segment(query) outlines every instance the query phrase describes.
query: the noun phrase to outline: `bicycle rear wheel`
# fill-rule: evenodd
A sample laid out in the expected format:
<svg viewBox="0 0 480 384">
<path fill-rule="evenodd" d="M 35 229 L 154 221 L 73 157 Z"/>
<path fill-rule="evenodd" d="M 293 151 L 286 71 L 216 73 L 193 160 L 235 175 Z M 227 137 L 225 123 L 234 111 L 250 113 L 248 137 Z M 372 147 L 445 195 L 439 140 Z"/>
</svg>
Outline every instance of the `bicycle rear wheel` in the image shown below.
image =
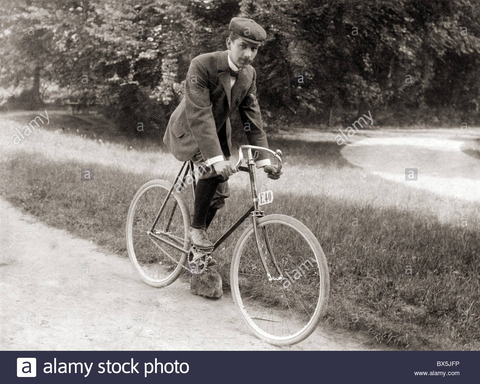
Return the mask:
<svg viewBox="0 0 480 384">
<path fill-rule="evenodd" d="M 187 206 L 183 200 L 175 190 L 170 195 L 157 222 L 155 221 L 171 187 L 169 182 L 162 180 L 153 180 L 143 185 L 137 192 L 133 199 L 128 212 L 126 227 L 126 235 L 128 255 L 135 269 L 145 283 L 155 287 L 163 287 L 175 281 L 185 267 L 187 254 L 180 249 L 190 249 L 189 236 L 189 230 L 190 218 Z"/>
<path fill-rule="evenodd" d="M 246 229 L 239 239 L 234 252 L 231 268 L 231 285 L 233 297 L 247 323 L 257 336 L 274 345 L 290 345 L 302 341 L 314 331 L 326 307 L 329 293 L 329 275 L 327 262 L 319 242 L 306 226 L 294 218 L 285 215 L 275 214 L 258 219 L 258 246 L 252 225 Z M 268 269 L 274 279 L 269 279 L 260 258 L 258 248 L 259 246 L 266 257 Z"/>
</svg>

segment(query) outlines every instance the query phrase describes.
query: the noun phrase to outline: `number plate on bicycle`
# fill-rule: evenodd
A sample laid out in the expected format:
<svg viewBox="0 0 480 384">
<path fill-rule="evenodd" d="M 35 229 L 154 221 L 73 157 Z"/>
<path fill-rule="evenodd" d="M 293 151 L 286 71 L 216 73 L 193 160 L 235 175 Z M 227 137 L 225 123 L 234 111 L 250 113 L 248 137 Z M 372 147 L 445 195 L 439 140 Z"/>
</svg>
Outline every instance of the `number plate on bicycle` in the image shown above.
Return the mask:
<svg viewBox="0 0 480 384">
<path fill-rule="evenodd" d="M 267 191 L 263 192 L 260 192 L 258 196 L 259 204 L 260 206 L 263 205 L 269 204 L 273 202 L 273 192 L 271 191 Z"/>
</svg>

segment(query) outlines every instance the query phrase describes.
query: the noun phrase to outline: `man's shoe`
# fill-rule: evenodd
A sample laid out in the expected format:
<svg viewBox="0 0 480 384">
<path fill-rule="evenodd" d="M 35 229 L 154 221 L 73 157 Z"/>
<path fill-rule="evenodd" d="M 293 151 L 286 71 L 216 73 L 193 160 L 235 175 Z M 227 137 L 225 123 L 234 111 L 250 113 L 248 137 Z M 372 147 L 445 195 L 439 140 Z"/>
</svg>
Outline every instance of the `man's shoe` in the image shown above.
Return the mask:
<svg viewBox="0 0 480 384">
<path fill-rule="evenodd" d="M 193 247 L 194 246 L 200 249 L 211 249 L 215 246 L 214 245 L 208 238 L 207 234 L 206 229 L 204 229 L 190 228 L 190 236 Z"/>
</svg>

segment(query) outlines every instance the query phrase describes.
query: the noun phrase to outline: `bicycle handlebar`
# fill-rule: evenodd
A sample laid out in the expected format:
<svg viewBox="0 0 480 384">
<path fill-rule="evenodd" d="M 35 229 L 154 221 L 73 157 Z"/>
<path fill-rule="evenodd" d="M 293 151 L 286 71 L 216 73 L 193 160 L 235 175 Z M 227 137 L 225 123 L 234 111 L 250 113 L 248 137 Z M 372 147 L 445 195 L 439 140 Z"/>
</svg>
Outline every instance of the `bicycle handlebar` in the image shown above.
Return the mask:
<svg viewBox="0 0 480 384">
<path fill-rule="evenodd" d="M 259 152 L 265 152 L 269 154 L 273 157 L 278 161 L 277 172 L 280 172 L 282 168 L 282 158 L 281 160 L 282 152 L 278 149 L 275 151 L 268 149 L 268 148 L 250 145 L 243 145 L 239 147 L 239 158 L 235 166 L 238 171 L 240 165 L 244 158 L 243 150 L 248 150 L 248 161 L 254 160 L 254 156 L 252 150 Z"/>
</svg>

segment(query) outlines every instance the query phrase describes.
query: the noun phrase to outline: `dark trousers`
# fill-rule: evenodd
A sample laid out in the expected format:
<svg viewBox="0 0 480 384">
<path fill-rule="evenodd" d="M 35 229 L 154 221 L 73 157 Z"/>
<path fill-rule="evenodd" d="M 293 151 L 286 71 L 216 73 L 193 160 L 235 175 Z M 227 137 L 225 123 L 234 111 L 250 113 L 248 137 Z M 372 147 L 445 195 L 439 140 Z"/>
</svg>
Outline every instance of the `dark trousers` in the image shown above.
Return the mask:
<svg viewBox="0 0 480 384">
<path fill-rule="evenodd" d="M 217 210 L 225 206 L 225 199 L 230 196 L 229 191 L 228 179 L 224 179 L 221 175 L 218 175 L 212 166 L 207 166 L 199 151 L 191 160 L 196 164 L 198 170 L 197 174 L 198 180 L 197 187 L 195 191 L 195 196 L 194 211 L 192 223 L 192 227 L 197 228 L 208 228 Z"/>
</svg>

